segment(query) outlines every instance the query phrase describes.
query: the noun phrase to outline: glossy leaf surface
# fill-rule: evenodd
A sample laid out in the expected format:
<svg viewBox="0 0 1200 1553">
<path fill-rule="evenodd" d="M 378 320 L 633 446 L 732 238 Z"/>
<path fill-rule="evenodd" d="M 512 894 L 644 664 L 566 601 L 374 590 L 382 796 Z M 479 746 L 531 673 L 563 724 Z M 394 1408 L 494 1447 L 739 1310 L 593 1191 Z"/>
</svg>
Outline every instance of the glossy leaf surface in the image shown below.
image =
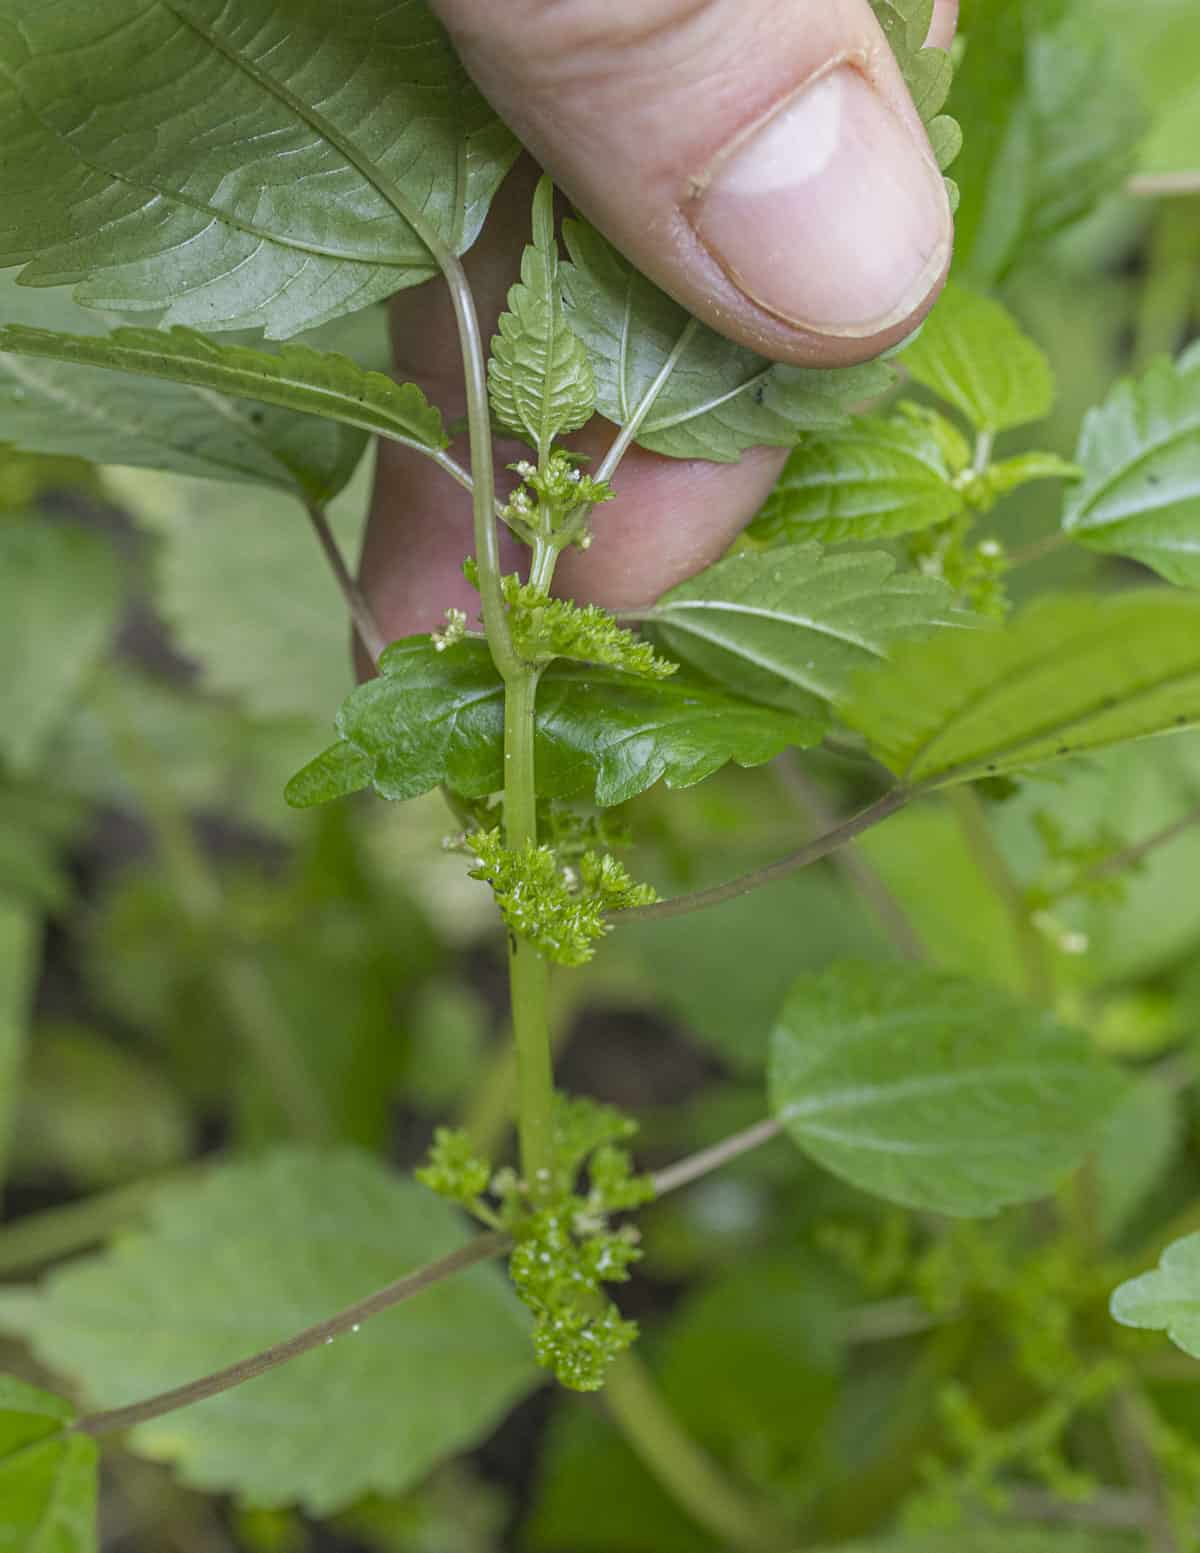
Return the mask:
<svg viewBox="0 0 1200 1553">
<path fill-rule="evenodd" d="M 467 80 L 443 32 L 422 0 L 348 0 L 333 10 L 321 0 L 246 0 L 234 7 L 212 0 L 11 0 L 0 23 L 0 142 L 7 148 L 0 180 L 0 265 L 22 265 L 31 284 L 75 284 L 81 302 L 126 311 L 166 310 L 163 322 L 217 329 L 264 327 L 271 337 L 285 338 L 429 278 L 437 271 L 426 236 L 459 254 L 473 243 L 496 187 L 515 155 L 515 142 Z"/>
<path fill-rule="evenodd" d="M 539 795 L 546 797 L 592 796 L 601 806 L 623 802 L 662 779 L 671 787 L 692 786 L 732 760 L 746 767 L 763 763 L 790 745 L 812 744 L 822 736 L 823 722 L 734 700 L 717 689 L 683 674 L 655 682 L 610 670 L 559 661 L 547 671 L 539 684 L 535 743 Z M 482 797 L 503 787 L 503 688 L 484 642 L 469 639 L 439 653 L 429 637 L 418 636 L 393 644 L 381 658 L 381 675 L 350 694 L 337 719 L 342 741 L 297 774 L 287 789 L 289 801 L 298 807 L 323 802 L 370 785 L 384 798 L 409 800 L 445 782 L 466 797 Z"/>
</svg>

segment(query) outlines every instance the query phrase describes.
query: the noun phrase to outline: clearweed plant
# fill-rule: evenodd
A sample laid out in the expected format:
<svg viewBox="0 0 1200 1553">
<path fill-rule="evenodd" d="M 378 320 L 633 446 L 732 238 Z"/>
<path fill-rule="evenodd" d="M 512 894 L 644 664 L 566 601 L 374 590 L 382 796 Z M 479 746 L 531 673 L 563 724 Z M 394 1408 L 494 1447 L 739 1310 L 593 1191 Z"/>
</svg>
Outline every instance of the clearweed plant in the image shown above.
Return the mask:
<svg viewBox="0 0 1200 1553">
<path fill-rule="evenodd" d="M 961 214 L 956 273 L 922 330 L 887 360 L 827 371 L 775 365 L 707 329 L 539 181 L 523 258 L 489 347 L 463 263 L 520 148 L 472 85 L 425 5 L 297 0 L 7 0 L 0 34 L 0 631 L 11 687 L 0 696 L 0 1122 L 17 1184 L 84 1183 L 93 1195 L 29 1209 L 1 1231 L 0 1549 L 74 1553 L 121 1544 L 120 1508 L 139 1507 L 162 1545 L 233 1549 L 833 1550 L 879 1553 L 1180 1553 L 1200 1547 L 1200 1171 L 1195 1134 L 1200 898 L 1200 351 L 1194 341 L 1200 237 L 1186 91 L 1170 95 L 1162 34 L 1126 17 L 1127 62 L 1088 6 L 978 3 L 954 63 L 926 42 L 932 0 L 873 0 Z M 600 533 L 634 445 L 668 459 L 731 463 L 763 445 L 790 450 L 781 479 L 732 551 L 646 608 L 619 614 L 554 593 L 559 559 Z M 424 455 L 473 502 L 472 611 L 449 606 L 442 629 L 389 642 L 343 555 L 372 438 Z M 40 923 L 73 908 L 61 859 L 92 813 L 133 797 L 156 856 L 91 902 L 78 979 L 127 1044 L 65 1020 L 28 1031 Z M 573 1011 L 651 1005 L 696 1028 L 709 1068 L 639 1108 L 579 1092 L 555 1070 Z M 64 489 L 77 517 L 114 497 L 156 542 L 151 599 L 207 678 L 201 696 L 110 653 L 123 587 L 111 541 L 61 513 Z M 466 424 L 375 367 L 377 303 L 415 284 L 447 287 L 462 347 Z M 560 1402 L 515 1505 L 470 1454 L 540 1382 L 600 1398 Z M 509 1000 L 500 1042 L 452 944 L 482 897 L 501 921 Z M 293 535 L 306 514 L 373 674 L 345 695 L 323 752 L 308 714 L 337 695 L 339 615 Z M 268 831 L 270 864 L 226 868 L 193 821 L 216 810 Z M 393 1099 L 436 1121 L 425 1158 L 406 1179 L 389 1144 Z M 410 805 L 444 799 L 440 866 L 410 865 Z M 1200 50 L 1193 7 L 1163 3 L 1160 28 Z M 569 439 L 600 418 L 608 450 L 591 461 Z M 1159 112 L 1143 117 L 1125 69 L 1156 83 Z M 1099 300 L 1084 324 L 1062 303 L 1089 284 Z M 1130 331 L 1137 360 L 1103 397 L 1094 373 L 1127 364 Z M 99 1524 L 99 1440 L 114 1441 Z M 501 532 L 523 547 L 520 570 L 504 572 Z M 225 1154 L 195 1157 L 201 1121 Z"/>
</svg>

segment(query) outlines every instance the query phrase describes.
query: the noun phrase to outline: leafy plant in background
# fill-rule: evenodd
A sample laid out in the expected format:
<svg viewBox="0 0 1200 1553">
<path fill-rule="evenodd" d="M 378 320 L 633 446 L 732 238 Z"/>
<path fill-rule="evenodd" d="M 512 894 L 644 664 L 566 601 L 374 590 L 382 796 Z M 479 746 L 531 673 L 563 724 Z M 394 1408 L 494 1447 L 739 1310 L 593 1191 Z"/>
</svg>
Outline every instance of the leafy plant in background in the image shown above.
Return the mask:
<svg viewBox="0 0 1200 1553">
<path fill-rule="evenodd" d="M 1028 439 L 1055 410 L 1052 361 L 993 295 L 1125 178 L 1138 120 L 1102 38 L 1075 7 L 980 6 L 967 24 L 963 153 L 960 274 L 900 361 L 831 373 L 772 366 L 704 329 L 576 217 L 558 231 L 550 182 L 488 357 L 461 262 L 519 148 L 470 87 L 427 11 L 357 0 L 333 23 L 310 3 L 13 4 L 0 33 L 1 252 L 0 423 L 14 496 L 0 526 L 5 661 L 32 664 L 1 693 L 0 949 L 14 993 L 0 1016 L 0 1083 L 12 1094 L 34 920 L 69 893 L 55 858 L 80 826 L 79 801 L 138 793 L 167 870 L 126 876 L 96 919 L 89 954 L 104 1001 L 128 1027 L 157 1029 L 184 1105 L 153 1064 L 63 1023 L 37 1042 L 10 1141 L 31 1172 L 72 1159 L 101 1185 L 126 1181 L 123 1103 L 145 1097 L 132 1157 L 168 1168 L 233 1066 L 238 1141 L 274 1148 L 101 1198 L 113 1244 L 0 1298 L 0 1324 L 99 1411 L 85 1412 L 15 1375 L 0 1383 L 0 1546 L 94 1548 L 98 1437 L 127 1434 L 125 1463 L 170 1461 L 188 1487 L 238 1496 L 248 1546 L 290 1546 L 294 1506 L 375 1547 L 436 1546 L 444 1500 L 495 1521 L 479 1485 L 429 1474 L 476 1442 L 543 1377 L 603 1396 L 625 1442 L 577 1410 L 555 1434 L 526 1536 L 533 1547 L 787 1548 L 875 1535 L 879 1550 L 1200 1547 L 1200 1444 L 1187 1402 L 1162 1395 L 1163 1351 L 1106 1322 L 1163 1329 L 1186 1354 L 1200 1352 L 1200 1283 L 1191 1197 L 1145 1212 L 1182 1145 L 1197 987 L 1168 973 L 1200 937 L 1195 906 L 1157 908 L 1184 922 L 1139 929 L 1138 890 L 1200 821 L 1200 774 L 1192 739 L 1121 748 L 1200 724 L 1200 358 L 1195 347 L 1147 365 L 1086 415 L 1072 459 Z M 441 789 L 453 810 L 453 868 L 490 888 L 507 934 L 518 1154 L 505 1163 L 505 1065 L 408 1181 L 382 1162 L 391 1087 L 436 1110 L 480 1065 L 479 1006 L 438 972 L 442 951 L 417 902 L 373 871 L 341 800 L 365 789 L 398 804 Z M 730 461 L 763 443 L 792 449 L 782 479 L 734 554 L 623 619 L 551 596 L 558 556 L 589 544 L 634 443 L 668 457 Z M 659 1137 L 706 1145 L 652 1173 L 634 1165 L 636 1124 L 621 1108 L 556 1088 L 553 1048 L 565 1001 L 640 930 L 657 996 L 694 1016 L 741 1082 Z M 443 631 L 386 644 L 341 555 L 369 437 L 419 450 L 473 497 L 479 620 L 450 610 Z M 180 699 L 101 657 L 122 601 L 118 565 L 97 533 L 20 513 L 68 459 L 154 472 L 109 478 L 160 538 L 159 606 L 228 701 Z M 690 835 L 652 793 L 771 763 L 817 822 L 830 779 L 862 803 L 786 856 L 664 898 L 617 854 L 645 826 L 691 865 L 716 810 Z M 710 1251 L 659 1206 L 720 1168 L 755 1201 L 756 1170 L 797 1189 L 767 1252 L 737 1241 L 732 1266 L 685 1305 L 649 1370 L 634 1348 L 639 1326 L 612 1298 L 647 1252 L 695 1271 Z M 458 318 L 467 384 L 470 467 L 458 463 L 440 409 L 374 368 L 352 329 L 386 296 L 441 276 Z M 316 755 L 293 651 L 330 596 L 283 591 L 277 559 L 292 555 L 290 509 L 307 514 L 377 676 L 345 696 L 332 745 Z M 241 812 L 284 822 L 244 774 L 290 762 L 289 803 L 322 813 L 277 878 L 223 876 L 197 841 L 188 811 L 234 793 Z M 929 3 L 876 5 L 944 167 L 960 152 L 947 56 L 924 49 Z M 788 939 L 764 974 L 732 974 L 713 935 L 767 885 L 792 904 L 759 925 Z M 1027 589 L 1027 566 L 1049 553 L 1129 557 L 1174 583 Z M 839 859 L 892 939 L 890 955 L 867 920 L 843 932 L 810 866 Z M 1059 507 L 1057 534 L 1014 553 L 990 523 L 1011 496 Z M 262 545 L 220 610 L 219 550 L 250 532 Z M 889 1351 L 833 1411 L 848 1348 L 874 1340 Z M 563 441 L 598 413 L 615 431 L 594 469 Z M 33 1264 L 107 1236 L 54 1219 Z M 524 443 L 511 492 L 496 494 L 493 435 Z M 74 1084 L 87 1093 L 97 1139 L 54 1116 Z M 499 523 L 529 549 L 527 577 L 500 574 Z M 401 998 L 419 1009 L 406 1052 L 387 1031 Z M 347 81 L 388 108 L 359 119 Z M 223 482 L 169 494 L 158 474 Z M 732 1012 L 703 984 L 710 949 Z M 807 1248 L 788 1257 L 790 1212 Z"/>
</svg>

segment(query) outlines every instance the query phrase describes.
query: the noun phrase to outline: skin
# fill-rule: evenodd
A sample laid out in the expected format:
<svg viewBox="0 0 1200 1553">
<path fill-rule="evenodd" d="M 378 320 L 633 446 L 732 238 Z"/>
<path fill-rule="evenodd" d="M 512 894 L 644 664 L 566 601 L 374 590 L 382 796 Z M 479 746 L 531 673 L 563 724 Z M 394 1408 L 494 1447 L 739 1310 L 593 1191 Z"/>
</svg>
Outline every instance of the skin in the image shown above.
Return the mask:
<svg viewBox="0 0 1200 1553">
<path fill-rule="evenodd" d="M 690 206 L 719 152 L 832 61 L 847 60 L 866 76 L 897 118 L 924 141 L 920 124 L 866 0 L 503 0 L 436 0 L 435 5 L 480 86 L 579 210 L 665 289 L 719 331 L 775 360 L 802 365 L 842 365 L 868 359 L 902 340 L 930 310 L 944 280 L 943 271 L 911 313 L 878 335 L 846 339 L 790 325 L 739 291 L 697 237 Z M 564 553 L 555 591 L 614 609 L 636 609 L 716 559 L 757 511 L 777 478 L 787 454 L 777 449 L 751 449 L 736 466 L 670 460 L 633 448 L 620 466 L 616 499 L 598 512 L 592 549 Z M 388 639 L 439 627 L 449 606 L 478 612 L 478 598 L 461 577 L 461 559 L 472 550 L 470 498 L 420 455 L 383 443 L 361 565 L 363 589 Z M 452 421 L 465 412 L 458 343 L 446 290 L 431 284 L 399 295 L 391 314 L 396 376 L 416 382 Z M 525 157 L 501 190 L 484 235 L 465 261 L 488 339 L 519 267 L 539 166 Z M 954 34 L 959 0 L 937 0 L 929 43 L 948 48 Z M 597 459 L 612 441 L 614 428 L 597 418 L 571 442 Z M 502 466 L 525 455 L 515 443 L 497 448 L 502 493 L 512 485 Z M 519 546 L 503 534 L 505 570 L 518 569 Z M 465 441 L 454 452 L 466 463 Z"/>
</svg>

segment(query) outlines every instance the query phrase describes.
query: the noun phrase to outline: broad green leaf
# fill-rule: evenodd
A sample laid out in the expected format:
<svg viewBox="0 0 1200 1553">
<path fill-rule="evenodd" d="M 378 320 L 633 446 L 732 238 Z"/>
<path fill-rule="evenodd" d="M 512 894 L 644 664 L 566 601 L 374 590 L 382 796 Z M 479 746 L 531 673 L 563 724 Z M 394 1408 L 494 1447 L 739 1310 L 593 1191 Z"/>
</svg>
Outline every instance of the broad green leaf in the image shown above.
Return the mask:
<svg viewBox="0 0 1200 1553">
<path fill-rule="evenodd" d="M 98 1447 L 93 1439 L 63 1432 L 76 1415 L 68 1402 L 9 1376 L 0 1376 L 0 1548 L 7 1553 L 95 1553 L 97 1546 L 96 1517 L 98 1468 Z"/>
<path fill-rule="evenodd" d="M 1088 215 L 1106 196 L 1118 190 L 1134 164 L 1145 118 L 1135 85 L 1129 79 L 1119 39 L 1085 6 L 1041 1 L 1027 5 L 977 6 L 963 16 L 969 46 L 954 83 L 952 101 L 969 128 L 958 170 L 964 192 L 957 223 L 959 264 L 977 284 L 991 285 L 1036 256 L 1062 230 Z"/>
<path fill-rule="evenodd" d="M 124 1234 L 106 1253 L 79 1261 L 50 1276 L 38 1292 L 8 1294 L 0 1304 L 0 1320 L 28 1337 L 43 1362 L 77 1379 L 94 1405 L 104 1408 L 126 1405 L 255 1353 L 463 1244 L 467 1234 L 453 1210 L 363 1153 L 293 1149 L 216 1169 L 200 1181 L 164 1189 L 153 1201 L 146 1230 Z M 140 1454 L 174 1463 L 186 1484 L 265 1507 L 295 1503 L 324 1517 L 369 1493 L 398 1494 L 420 1480 L 439 1459 L 473 1446 L 536 1380 L 521 1308 L 494 1267 L 479 1267 L 433 1287 L 354 1332 L 236 1389 L 137 1428 L 129 1439 Z"/>
<path fill-rule="evenodd" d="M 108 542 L 86 530 L 43 519 L 0 517 L 0 661 L 8 667 L 0 686 L 0 755 L 17 771 L 31 770 L 104 652 L 117 622 L 122 587 L 116 557 Z"/>
<path fill-rule="evenodd" d="M 974 1217 L 1045 1195 L 1084 1158 L 1098 1130 L 1122 1096 L 1124 1085 L 1117 1071 L 1094 1053 L 1086 1036 L 984 984 L 915 966 L 848 963 L 796 982 L 772 1034 L 769 1080 L 771 1110 L 798 1146 L 820 1165 L 872 1194 L 912 1208 Z"/>
<path fill-rule="evenodd" d="M 913 378 L 960 411 L 979 432 L 993 433 L 1046 418 L 1054 404 L 1054 380 L 1048 358 L 1000 304 L 957 283 L 948 285 L 916 340 L 906 348 L 901 359 Z"/>
<path fill-rule="evenodd" d="M 1165 1332 L 1174 1344 L 1192 1357 L 1200 1358 L 1200 1234 L 1192 1234 L 1173 1243 L 1164 1251 L 1157 1269 L 1127 1281 L 1117 1288 L 1111 1299 L 1111 1314 L 1122 1325 Z"/>
<path fill-rule="evenodd" d="M 1062 525 L 1069 534 L 1092 549 L 1133 557 L 1176 584 L 1200 587 L 1200 350 L 1194 348 L 1176 363 L 1159 360 L 1139 379 L 1120 383 L 1103 404 L 1086 417 L 1077 454 L 1085 478 L 1069 493 Z"/>
<path fill-rule="evenodd" d="M 786 705 L 794 711 L 817 715 L 842 694 L 858 672 L 887 662 L 896 644 L 944 628 L 960 629 L 974 625 L 974 617 L 956 608 L 950 590 L 941 581 L 896 573 L 894 559 L 880 551 L 826 556 L 816 544 L 799 544 L 762 552 L 744 552 L 722 561 L 666 594 L 648 614 L 666 649 L 747 698 Z"/>
<path fill-rule="evenodd" d="M 345 607 L 304 513 L 294 499 L 276 493 L 166 478 L 152 473 L 108 471 L 106 482 L 146 529 L 161 538 L 156 557 L 156 603 L 179 648 L 199 665 L 204 688 L 233 696 L 242 709 L 258 717 L 305 717 L 322 727 L 354 682 Z M 357 542 L 368 502 L 373 459 L 366 458 L 352 482 L 328 509 L 331 528 L 347 554 Z"/>
<path fill-rule="evenodd" d="M 25 1061 L 40 946 L 40 924 L 29 908 L 0 898 L 0 1185 L 7 1175 L 10 1150 Z"/>
<path fill-rule="evenodd" d="M 892 370 L 882 363 L 826 371 L 774 365 L 709 330 L 658 289 L 590 227 L 577 220 L 563 225 L 571 262 L 562 267 L 569 321 L 589 351 L 595 373 L 598 413 L 624 427 L 653 399 L 636 438 L 643 447 L 674 457 L 734 462 L 749 448 L 759 445 L 790 446 L 803 430 L 829 430 L 848 424 L 847 408 L 882 393 L 893 380 Z"/>
<path fill-rule="evenodd" d="M 37 453 L 76 454 L 98 463 L 138 466 L 219 480 L 265 484 L 325 501 L 347 482 L 364 449 L 363 414 L 350 427 L 296 411 L 326 412 L 329 393 L 301 387 L 306 372 L 316 385 L 341 382 L 343 400 L 369 389 L 369 375 L 296 346 L 282 356 L 241 348 L 219 347 L 188 331 L 122 330 L 107 336 L 96 314 L 73 303 L 65 293 L 18 286 L 11 275 L 0 275 L 0 441 Z M 245 393 L 274 402 L 270 409 L 224 396 Z M 177 380 L 165 383 L 147 381 L 133 372 Z M 406 391 L 388 384 L 391 395 L 403 401 Z"/>
<path fill-rule="evenodd" d="M 663 779 L 669 787 L 690 787 L 731 761 L 746 766 L 760 765 L 791 745 L 809 746 L 822 736 L 822 721 L 738 701 L 684 673 L 660 682 L 561 660 L 544 673 L 539 685 L 535 742 L 539 795 L 550 798 L 590 796 L 602 807 L 623 802 Z M 440 652 L 427 635 L 394 643 L 380 659 L 380 676 L 352 692 L 336 719 L 341 741 L 292 779 L 288 800 L 299 806 L 325 801 L 371 785 L 383 798 L 409 800 L 445 783 L 466 797 L 482 797 L 503 787 L 503 687 L 484 642 L 469 639 Z"/>
<path fill-rule="evenodd" d="M 874 754 L 908 785 L 929 788 L 1006 772 L 1200 723 L 1200 599 L 1159 589 L 1143 589 L 1104 598 L 1064 595 L 1040 599 L 1001 630 L 943 636 L 897 648 L 889 665 L 859 678 L 838 712 L 848 724 L 865 735 Z"/>
<path fill-rule="evenodd" d="M 0 141 L 7 149 L 0 177 L 0 265 L 25 265 L 22 278 L 35 285 L 74 284 L 79 301 L 121 311 L 165 311 L 161 322 L 215 330 L 263 327 L 271 338 L 285 338 L 427 279 L 437 272 L 429 241 L 460 254 L 471 246 L 517 147 L 468 80 L 440 27 L 423 1 L 350 0 L 333 11 L 321 0 L 245 0 L 233 10 L 218 0 L 10 0 L 0 27 Z"/>
<path fill-rule="evenodd" d="M 953 482 L 958 471 L 948 465 L 944 445 L 928 426 L 908 418 L 862 416 L 843 430 L 803 437 L 790 457 L 781 477 L 752 527 L 752 536 L 763 541 L 812 539 L 826 542 L 865 541 L 916 531 L 960 515 L 966 508 L 965 495 Z"/>
<path fill-rule="evenodd" d="M 558 248 L 554 217 L 554 185 L 548 178 L 540 180 L 533 206 L 533 242 L 524 249 L 520 281 L 508 294 L 508 311 L 501 315 L 498 334 L 493 338 L 489 374 L 490 399 L 494 416 L 501 425 L 523 439 L 544 459 L 558 437 L 582 427 L 593 414 L 596 396 L 595 379 L 588 353 L 567 320 L 562 299 Z"/>
</svg>

